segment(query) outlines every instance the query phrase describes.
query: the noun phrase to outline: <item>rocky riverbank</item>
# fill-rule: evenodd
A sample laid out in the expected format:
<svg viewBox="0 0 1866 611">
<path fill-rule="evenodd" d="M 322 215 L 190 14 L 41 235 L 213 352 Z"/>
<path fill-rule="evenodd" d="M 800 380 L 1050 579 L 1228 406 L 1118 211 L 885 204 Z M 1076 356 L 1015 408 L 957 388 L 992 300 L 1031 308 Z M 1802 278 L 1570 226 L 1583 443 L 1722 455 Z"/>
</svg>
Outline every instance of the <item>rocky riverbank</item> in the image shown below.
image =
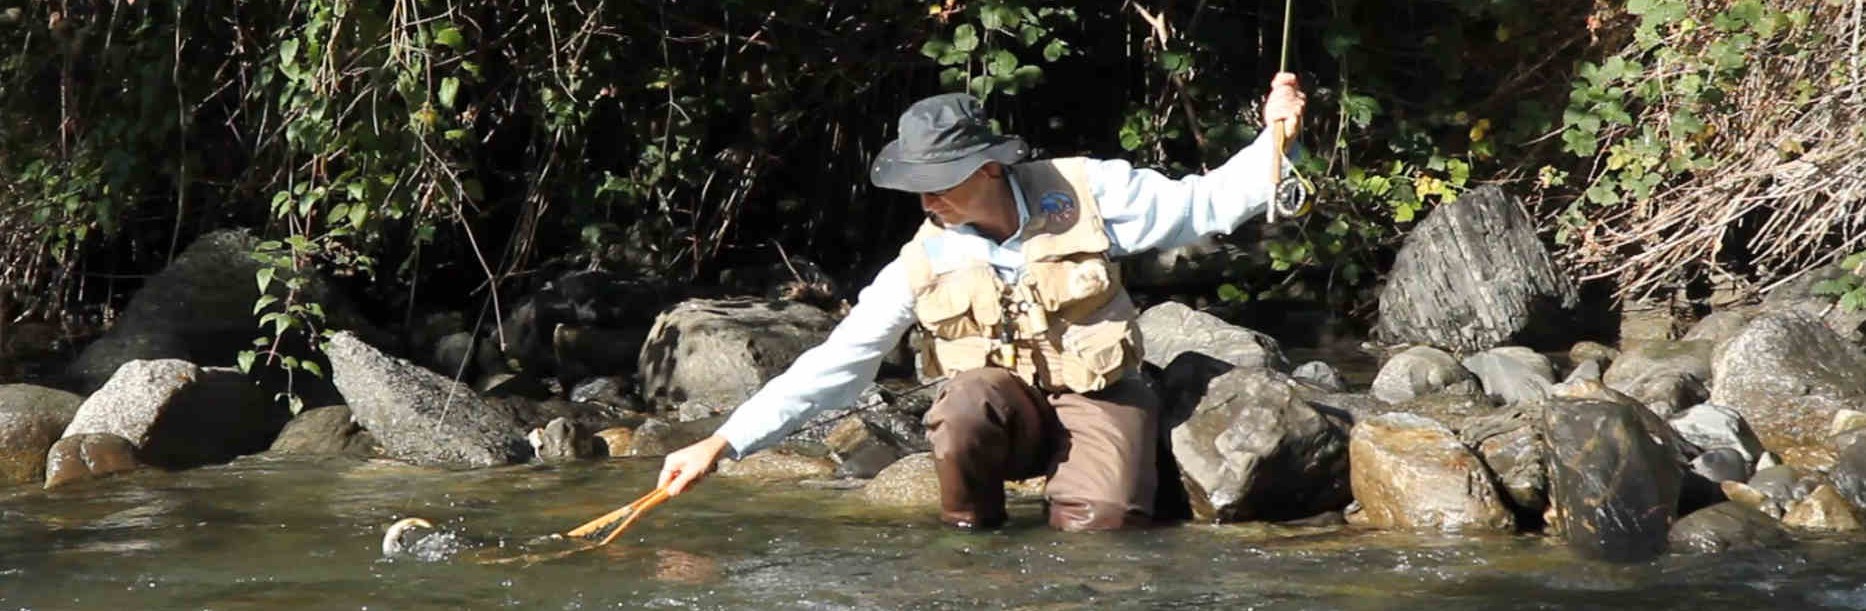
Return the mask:
<svg viewBox="0 0 1866 611">
<path fill-rule="evenodd" d="M 1480 189 L 1422 222 L 1386 279 L 1380 310 L 1378 368 L 1370 384 L 1350 384 L 1331 362 L 1292 362 L 1274 336 L 1171 301 L 1150 306 L 1141 317 L 1147 377 L 1165 399 L 1164 475 L 1160 514 L 1202 521 L 1344 523 L 1367 529 L 1457 533 L 1535 533 L 1565 542 L 1584 557 L 1639 561 L 1664 552 L 1708 552 L 1784 545 L 1799 537 L 1860 530 L 1866 490 L 1866 353 L 1859 344 L 1862 320 L 1793 285 L 1756 303 L 1727 306 L 1679 332 L 1639 333 L 1629 324 L 1614 345 L 1572 336 L 1577 294 L 1540 245 L 1519 205 L 1496 190 Z M 415 328 L 383 331 L 327 295 L 335 333 L 316 361 L 329 378 L 282 380 L 230 367 L 257 327 L 246 235 L 226 232 L 202 239 L 138 294 L 115 325 L 71 362 L 63 389 L 24 384 L 0 385 L 0 477 L 8 484 L 70 489 L 86 480 L 135 469 L 181 470 L 252 454 L 377 458 L 448 469 L 662 454 L 709 434 L 730 411 L 832 330 L 840 313 L 795 300 L 797 286 L 758 296 L 706 297 L 598 272 L 567 273 L 517 305 L 498 324 L 472 328 L 462 312 L 433 315 Z M 722 476 L 830 487 L 858 487 L 875 504 L 934 507 L 936 486 L 920 421 L 938 387 L 914 376 L 905 347 L 856 403 L 824 412 L 778 448 L 720 468 Z M 311 402 L 295 416 L 276 397 L 288 389 Z M 1040 494 L 1041 481 L 1017 484 L 1024 495 Z"/>
</svg>

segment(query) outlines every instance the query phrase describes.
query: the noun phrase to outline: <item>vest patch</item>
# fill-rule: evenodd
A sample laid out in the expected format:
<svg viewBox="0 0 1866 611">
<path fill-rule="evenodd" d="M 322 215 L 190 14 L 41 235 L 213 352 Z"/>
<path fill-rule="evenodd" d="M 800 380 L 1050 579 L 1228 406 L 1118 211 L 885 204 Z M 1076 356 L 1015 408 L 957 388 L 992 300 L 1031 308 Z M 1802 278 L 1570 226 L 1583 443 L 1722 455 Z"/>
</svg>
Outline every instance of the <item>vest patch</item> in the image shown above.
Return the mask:
<svg viewBox="0 0 1866 611">
<path fill-rule="evenodd" d="M 1078 207 L 1073 197 L 1063 191 L 1050 191 L 1043 194 L 1039 200 L 1039 211 L 1048 216 L 1051 221 L 1063 226 L 1067 226 L 1075 222 L 1078 211 Z"/>
</svg>

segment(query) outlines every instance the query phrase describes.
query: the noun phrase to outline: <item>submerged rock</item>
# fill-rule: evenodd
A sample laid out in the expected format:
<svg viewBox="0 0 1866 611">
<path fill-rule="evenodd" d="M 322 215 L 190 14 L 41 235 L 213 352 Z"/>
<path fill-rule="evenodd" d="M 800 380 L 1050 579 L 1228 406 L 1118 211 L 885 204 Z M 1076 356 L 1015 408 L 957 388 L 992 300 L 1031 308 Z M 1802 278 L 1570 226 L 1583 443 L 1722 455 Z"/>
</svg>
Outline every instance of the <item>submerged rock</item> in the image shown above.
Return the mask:
<svg viewBox="0 0 1866 611">
<path fill-rule="evenodd" d="M 805 456 L 777 450 L 756 453 L 740 461 L 726 460 L 720 462 L 718 473 L 725 477 L 771 481 L 792 481 L 828 477 L 837 466 L 826 458 Z"/>
<path fill-rule="evenodd" d="M 378 456 L 383 450 L 372 435 L 354 420 L 352 412 L 348 406 L 338 405 L 305 410 L 287 424 L 270 448 L 270 452 L 281 454 L 314 455 L 342 455 L 363 458 Z"/>
<path fill-rule="evenodd" d="M 1396 413 L 1376 417 L 1355 425 L 1349 447 L 1352 489 L 1366 524 L 1375 528 L 1511 532 L 1516 524 L 1483 463 L 1444 425 L 1418 415 Z"/>
<path fill-rule="evenodd" d="M 932 454 L 928 452 L 914 454 L 901 459 L 880 472 L 863 490 L 863 497 L 870 503 L 881 505 L 938 508 L 940 501 L 939 483 Z"/>
<path fill-rule="evenodd" d="M 137 450 L 129 441 L 117 435 L 106 433 L 86 433 L 62 438 L 49 449 L 45 462 L 44 489 L 50 489 L 115 473 L 133 470 L 142 466 L 135 456 Z"/>
<path fill-rule="evenodd" d="M 1790 505 L 1782 519 L 1783 525 L 1809 530 L 1836 532 L 1851 532 L 1862 530 L 1861 518 L 1855 508 L 1831 485 L 1823 483 L 1802 499 Z"/>
<path fill-rule="evenodd" d="M 1784 546 L 1792 543 L 1792 538 L 1772 517 L 1738 502 L 1723 502 L 1683 516 L 1672 528 L 1666 537 L 1672 549 L 1681 552 L 1710 553 L 1764 549 Z"/>
</svg>

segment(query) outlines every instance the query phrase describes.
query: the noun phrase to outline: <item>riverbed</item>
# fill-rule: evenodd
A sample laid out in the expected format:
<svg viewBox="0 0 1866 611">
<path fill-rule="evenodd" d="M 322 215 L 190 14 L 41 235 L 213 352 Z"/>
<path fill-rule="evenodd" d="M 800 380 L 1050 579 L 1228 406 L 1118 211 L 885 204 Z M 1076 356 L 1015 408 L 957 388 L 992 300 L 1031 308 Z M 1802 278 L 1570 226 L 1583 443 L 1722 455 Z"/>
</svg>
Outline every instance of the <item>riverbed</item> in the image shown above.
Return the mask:
<svg viewBox="0 0 1866 611">
<path fill-rule="evenodd" d="M 531 563 L 481 564 L 483 560 L 564 549 L 562 543 L 539 538 L 602 514 L 651 488 L 658 461 L 629 459 L 456 472 L 420 469 L 382 461 L 278 459 L 261 456 L 182 473 L 141 472 L 45 492 L 29 486 L 0 490 L 0 607 L 35 609 L 443 609 L 470 608 L 579 609 L 1124 609 L 1565 609 L 1866 608 L 1866 538 L 1808 539 L 1790 549 L 1711 556 L 1672 555 L 1644 564 L 1614 565 L 1582 561 L 1543 536 L 1471 537 L 1370 532 L 1347 527 L 1281 527 L 1261 525 L 1183 525 L 1112 534 L 1062 534 L 1044 528 L 1035 501 L 1014 503 L 1012 524 L 994 533 L 957 532 L 938 525 L 930 509 L 876 509 L 863 502 L 858 491 L 717 479 L 654 510 L 610 547 Z M 384 526 L 406 515 L 430 519 L 460 543 L 444 555 L 383 557 L 380 546 Z"/>
</svg>

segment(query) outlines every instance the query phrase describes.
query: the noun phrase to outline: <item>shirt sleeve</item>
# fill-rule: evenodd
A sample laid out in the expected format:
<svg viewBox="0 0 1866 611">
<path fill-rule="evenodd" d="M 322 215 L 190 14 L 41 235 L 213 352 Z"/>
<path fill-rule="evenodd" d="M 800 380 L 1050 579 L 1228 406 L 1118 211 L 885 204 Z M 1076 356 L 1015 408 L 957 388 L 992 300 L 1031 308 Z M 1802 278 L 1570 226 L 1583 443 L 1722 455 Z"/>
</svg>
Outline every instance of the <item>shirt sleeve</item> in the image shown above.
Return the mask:
<svg viewBox="0 0 1866 611">
<path fill-rule="evenodd" d="M 1150 169 L 1136 168 L 1124 160 L 1088 160 L 1087 171 L 1112 244 L 1111 256 L 1121 256 L 1153 249 L 1167 249 L 1188 244 L 1204 236 L 1231 231 L 1246 219 L 1263 214 L 1274 193 L 1275 184 L 1270 178 L 1273 148 L 1267 131 L 1224 164 L 1204 175 L 1191 175 L 1175 180 Z"/>
<path fill-rule="evenodd" d="M 884 356 L 897 345 L 903 333 L 914 323 L 912 296 L 903 266 L 897 260 L 884 267 L 871 284 L 862 290 L 848 316 L 839 323 L 823 343 L 803 353 L 786 371 L 768 382 L 758 393 L 735 409 L 716 434 L 726 439 L 736 460 L 775 444 L 822 410 L 851 404 L 874 378 Z"/>
</svg>

